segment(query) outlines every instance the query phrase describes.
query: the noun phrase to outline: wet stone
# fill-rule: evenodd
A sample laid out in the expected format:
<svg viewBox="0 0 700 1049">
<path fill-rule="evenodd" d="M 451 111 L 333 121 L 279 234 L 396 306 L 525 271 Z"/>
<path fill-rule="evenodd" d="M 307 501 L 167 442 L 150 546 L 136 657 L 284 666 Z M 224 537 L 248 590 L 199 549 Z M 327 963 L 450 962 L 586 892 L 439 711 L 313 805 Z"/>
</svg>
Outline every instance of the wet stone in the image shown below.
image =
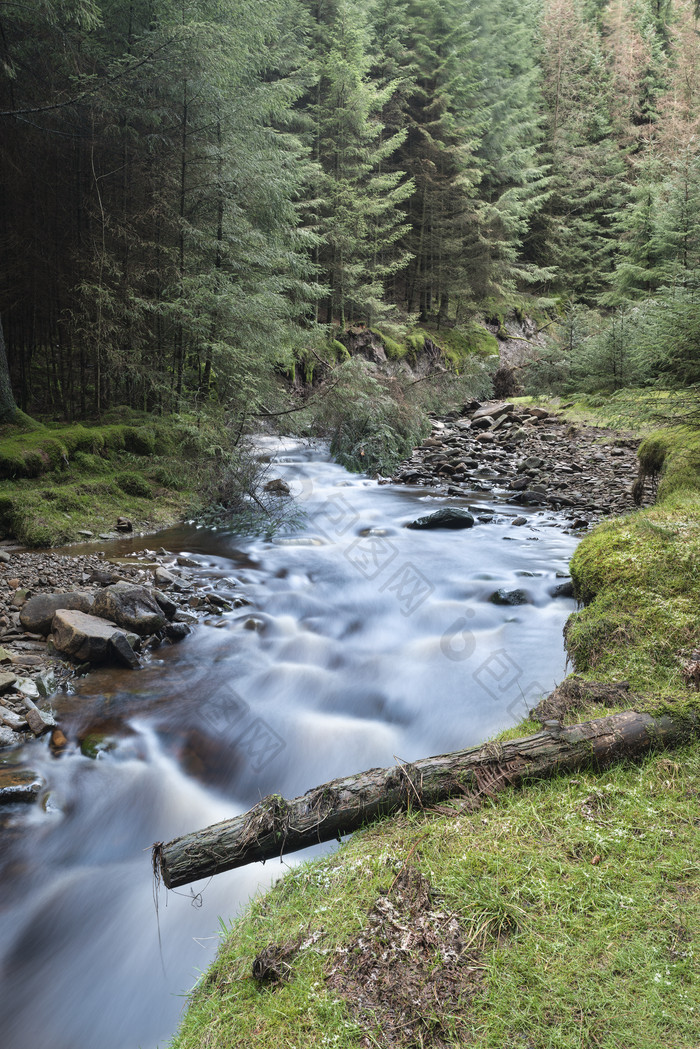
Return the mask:
<svg viewBox="0 0 700 1049">
<path fill-rule="evenodd" d="M 531 598 L 527 591 L 519 588 L 509 591 L 501 588 L 489 596 L 489 602 L 497 605 L 508 606 L 517 606 L 531 603 Z"/>
<path fill-rule="evenodd" d="M 12 767 L 0 767 L 0 804 L 10 804 L 18 802 L 30 803 L 36 801 L 43 784 L 41 779 L 37 773 L 31 770 Z"/>
<path fill-rule="evenodd" d="M 467 511 L 456 508 L 444 508 L 434 513 L 417 519 L 405 526 L 409 529 L 417 530 L 448 529 L 454 530 L 474 527 L 475 520 L 473 515 Z"/>
</svg>

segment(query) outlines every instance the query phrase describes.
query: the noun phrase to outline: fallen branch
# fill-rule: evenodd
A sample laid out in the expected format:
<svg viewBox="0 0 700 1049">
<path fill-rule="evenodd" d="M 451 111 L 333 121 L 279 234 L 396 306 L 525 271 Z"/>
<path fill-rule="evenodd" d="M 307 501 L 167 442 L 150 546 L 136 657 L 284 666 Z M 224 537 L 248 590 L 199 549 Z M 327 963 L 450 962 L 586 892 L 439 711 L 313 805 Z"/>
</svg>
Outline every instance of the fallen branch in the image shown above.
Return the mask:
<svg viewBox="0 0 700 1049">
<path fill-rule="evenodd" d="M 655 747 L 676 745 L 698 735 L 699 721 L 680 720 L 629 711 L 564 728 L 557 722 L 547 722 L 544 730 L 524 738 L 503 742 L 490 742 L 472 748 L 383 769 L 377 768 L 324 784 L 291 801 L 272 794 L 245 813 L 202 830 L 153 846 L 154 871 L 170 889 L 256 861 L 262 861 L 348 834 L 380 816 L 387 816 L 418 806 L 425 808 L 458 795 L 478 796 L 562 771 L 573 771 L 588 766 L 602 766 L 621 759 L 643 755 Z"/>
</svg>

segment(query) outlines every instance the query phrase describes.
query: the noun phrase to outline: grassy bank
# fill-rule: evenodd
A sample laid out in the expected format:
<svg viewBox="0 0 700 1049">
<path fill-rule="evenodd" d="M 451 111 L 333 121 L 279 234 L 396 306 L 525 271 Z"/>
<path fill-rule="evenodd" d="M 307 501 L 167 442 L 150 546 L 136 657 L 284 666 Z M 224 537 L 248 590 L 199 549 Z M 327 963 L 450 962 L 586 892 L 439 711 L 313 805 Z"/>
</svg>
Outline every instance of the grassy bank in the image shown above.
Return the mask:
<svg viewBox="0 0 700 1049">
<path fill-rule="evenodd" d="M 225 933 L 217 961 L 200 982 L 174 1045 L 177 1049 L 253 1047 L 472 1046 L 485 1049 L 610 1047 L 696 1049 L 700 993 L 694 956 L 700 935 L 700 896 L 695 862 L 700 845 L 697 817 L 700 754 L 691 750 L 648 759 L 644 764 L 535 784 L 523 792 L 509 792 L 476 812 L 454 811 L 454 815 L 418 814 L 388 821 L 357 835 L 334 856 L 297 868 L 260 899 Z M 289 973 L 281 982 L 262 984 L 252 977 L 253 960 L 272 945 L 287 945 Z"/>
<path fill-rule="evenodd" d="M 487 800 L 477 809 L 456 803 L 437 812 L 418 812 L 370 826 L 330 857 L 297 867 L 225 930 L 218 958 L 197 986 L 172 1049 L 255 1047 L 473 1046 L 479 1049 L 697 1049 L 700 988 L 697 960 L 700 938 L 700 821 L 700 753 L 691 747 L 668 754 L 651 754 L 643 763 L 561 777 Z M 582 541 L 571 564 L 578 595 L 586 604 L 570 619 L 566 638 L 577 674 L 559 691 L 556 708 L 542 714 L 571 722 L 629 707 L 697 714 L 697 692 L 692 686 L 693 650 L 700 647 L 700 432 L 684 427 L 649 433 L 640 450 L 641 480 L 659 490 L 655 506 L 600 526 Z M 579 422 L 650 431 L 659 405 L 634 395 L 618 405 L 577 403 L 566 411 Z M 503 735 L 524 735 L 539 727 L 529 721 Z M 256 966 L 283 978 L 261 981 L 252 975 Z"/>
<path fill-rule="evenodd" d="M 115 411 L 102 425 L 39 425 L 29 423 L 14 427 L 3 426 L 0 436 L 0 534 L 37 548 L 76 540 L 81 529 L 97 534 L 112 530 L 120 516 L 131 519 L 136 530 L 149 530 L 167 525 L 201 510 L 215 488 L 224 462 L 231 453 L 230 440 L 223 425 L 209 419 L 204 423 L 181 417 L 162 419 L 131 411 Z"/>
<path fill-rule="evenodd" d="M 585 607 L 571 618 L 567 627 L 567 647 L 580 674 L 591 679 L 629 682 L 631 690 L 644 696 L 647 705 L 658 707 L 697 704 L 697 693 L 688 689 L 694 651 L 700 647 L 700 431 L 679 427 L 650 434 L 640 446 L 640 483 L 657 488 L 656 504 L 635 514 L 604 523 L 581 542 L 570 564 L 576 590 Z"/>
</svg>

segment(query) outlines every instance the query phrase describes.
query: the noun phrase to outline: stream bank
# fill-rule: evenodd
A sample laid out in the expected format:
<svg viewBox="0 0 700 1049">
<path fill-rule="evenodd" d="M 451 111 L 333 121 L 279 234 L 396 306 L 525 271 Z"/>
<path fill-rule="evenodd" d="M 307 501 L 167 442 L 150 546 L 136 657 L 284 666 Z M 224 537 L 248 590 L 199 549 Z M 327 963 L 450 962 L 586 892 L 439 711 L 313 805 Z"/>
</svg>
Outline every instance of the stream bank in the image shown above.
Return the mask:
<svg viewBox="0 0 700 1049">
<path fill-rule="evenodd" d="M 528 526 L 512 528 L 513 507 L 478 495 L 490 521 L 462 531 L 414 531 L 404 526 L 448 503 L 471 504 L 403 486 L 385 486 L 341 469 L 322 445 L 268 439 L 261 443 L 273 476 L 284 479 L 305 519 L 269 538 L 184 525 L 159 535 L 156 544 L 197 563 L 187 571 L 223 598 L 243 593 L 252 606 L 204 617 L 184 641 L 149 652 L 141 671 L 104 667 L 71 681 L 50 700 L 68 744 L 59 755 L 52 753 L 46 736 L 2 754 L 4 759 L 34 770 L 44 783 L 36 806 L 7 805 L 0 809 L 4 939 L 0 949 L 0 1010 L 5 1038 L 16 1049 L 32 1049 L 50 1038 L 52 1049 L 152 1049 L 173 1034 L 184 992 L 214 955 L 219 916 L 232 913 L 281 872 L 279 864 L 254 865 L 195 887 L 195 897 L 170 893 L 159 909 L 162 964 L 152 894 L 150 845 L 234 815 L 271 792 L 294 796 L 321 782 L 374 765 L 384 766 L 478 742 L 513 722 L 563 675 L 561 629 L 575 602 L 550 592 L 562 583 L 575 542 L 553 510 L 525 510 Z M 99 546 L 106 560 L 120 561 L 154 547 L 154 539 L 124 538 Z M 524 591 L 523 604 L 495 604 L 494 593 Z"/>
<path fill-rule="evenodd" d="M 475 801 L 471 798 L 381 821 L 356 834 L 334 855 L 293 869 L 227 928 L 216 961 L 197 986 L 172 1049 L 328 1045 L 349 1049 L 468 1045 L 483 1049 L 523 1045 L 556 1049 L 608 1046 L 696 1048 L 700 985 L 696 958 L 700 932 L 700 875 L 691 858 L 700 854 L 700 756 L 696 745 L 647 756 L 639 765 L 577 773 Z M 658 484 L 658 502 L 639 513 L 608 520 L 584 537 L 572 560 L 573 584 L 588 603 L 569 620 L 566 636 L 578 670 L 532 713 L 568 723 L 630 707 L 697 719 L 700 672 L 698 565 L 700 454 L 697 432 L 677 429 L 648 437 L 640 448 L 641 472 L 649 498 Z M 406 485 L 447 493 L 464 451 L 436 426 L 433 438 L 404 468 Z M 504 735 L 513 739 L 539 727 L 527 721 Z M 600 513 L 598 496 L 572 512 Z M 627 480 L 635 479 L 636 463 L 628 463 Z"/>
</svg>

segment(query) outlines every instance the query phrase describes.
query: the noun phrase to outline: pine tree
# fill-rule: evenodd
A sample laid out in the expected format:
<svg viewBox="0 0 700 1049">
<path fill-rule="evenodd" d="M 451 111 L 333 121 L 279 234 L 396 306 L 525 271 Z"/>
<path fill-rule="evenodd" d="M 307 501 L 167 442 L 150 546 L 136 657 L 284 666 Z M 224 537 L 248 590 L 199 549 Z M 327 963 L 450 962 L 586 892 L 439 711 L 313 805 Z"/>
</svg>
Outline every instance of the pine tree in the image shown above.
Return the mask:
<svg viewBox="0 0 700 1049">
<path fill-rule="evenodd" d="M 356 318 L 369 321 L 384 309 L 384 281 L 405 265 L 408 255 L 398 244 L 406 228 L 402 205 L 413 189 L 403 172 L 387 164 L 406 134 L 399 130 L 385 138 L 381 112 L 395 91 L 393 81 L 381 87 L 370 80 L 369 27 L 360 7 L 341 0 L 331 10 L 325 9 L 324 35 L 327 51 L 319 57 L 319 87 L 312 110 L 316 142 L 315 156 L 320 166 L 318 228 L 325 243 L 318 255 L 323 277 L 330 289 L 326 305 L 326 320 L 344 325 Z"/>
<path fill-rule="evenodd" d="M 406 105 L 406 126 L 409 132 L 399 158 L 413 178 L 415 189 L 410 201 L 411 234 L 405 242 L 413 257 L 406 276 L 405 298 L 407 310 L 428 318 L 434 311 L 441 318 L 447 315 L 451 298 L 468 297 L 470 261 L 465 243 L 474 218 L 475 186 L 480 173 L 475 160 L 475 147 L 484 125 L 477 101 L 477 73 L 472 53 L 474 37 L 464 0 L 431 0 L 427 3 L 410 3 L 408 7 L 411 31 L 407 42 L 413 56 L 414 85 Z"/>
<path fill-rule="evenodd" d="M 623 143 L 614 134 L 611 111 L 615 94 L 613 80 L 602 48 L 598 30 L 585 20 L 574 0 L 546 0 L 542 28 L 543 68 L 543 91 L 547 109 L 547 119 L 544 155 L 551 170 L 550 197 L 544 210 L 547 218 L 545 256 L 557 270 L 556 285 L 590 301 L 606 289 L 612 270 L 618 235 L 617 227 L 618 215 L 626 200 L 627 189 Z"/>
<path fill-rule="evenodd" d="M 478 296 L 501 294 L 519 285 L 548 280 L 553 273 L 544 260 L 538 260 L 534 250 L 523 251 L 537 218 L 551 191 L 545 163 L 540 153 L 542 138 L 542 97 L 536 45 L 540 0 L 499 0 L 483 6 L 478 15 L 479 27 L 476 53 L 482 86 L 479 98 L 485 127 L 476 153 L 482 176 L 477 188 L 479 200 L 474 231 L 467 248 L 473 264 L 472 284 Z M 504 39 L 509 42 L 506 50 L 501 46 Z"/>
<path fill-rule="evenodd" d="M 651 146 L 638 163 L 635 181 L 631 191 L 631 197 L 619 225 L 621 237 L 615 270 L 611 280 L 612 290 L 600 297 L 603 304 L 612 305 L 649 296 L 657 289 L 663 275 L 663 264 L 666 251 L 659 221 L 661 190 L 661 162 Z"/>
</svg>

